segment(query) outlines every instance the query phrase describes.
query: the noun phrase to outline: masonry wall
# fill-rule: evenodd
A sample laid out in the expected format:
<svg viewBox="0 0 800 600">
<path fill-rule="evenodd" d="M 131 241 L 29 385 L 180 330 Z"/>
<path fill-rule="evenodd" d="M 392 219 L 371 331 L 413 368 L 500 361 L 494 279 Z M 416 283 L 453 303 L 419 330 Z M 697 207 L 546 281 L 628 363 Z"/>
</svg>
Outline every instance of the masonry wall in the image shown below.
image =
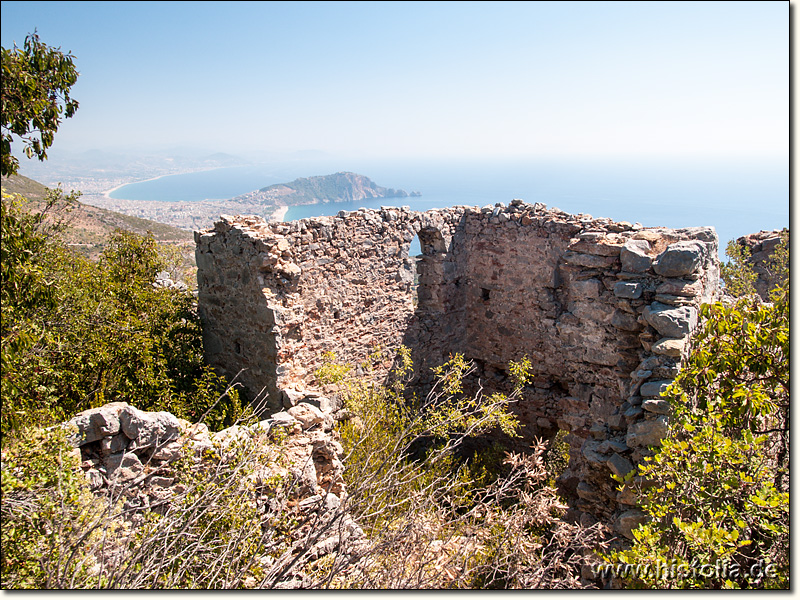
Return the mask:
<svg viewBox="0 0 800 600">
<path fill-rule="evenodd" d="M 753 283 L 756 291 L 763 300 L 769 301 L 770 292 L 776 288 L 780 282 L 781 276 L 772 263 L 775 252 L 785 237 L 786 245 L 789 245 L 789 229 L 782 230 L 762 231 L 738 238 L 735 242 L 740 246 L 747 248 L 748 252 L 747 263 L 753 268 L 756 278 Z"/>
<path fill-rule="evenodd" d="M 650 229 L 513 201 L 510 206 L 460 207 L 418 213 L 405 209 L 368 210 L 288 223 L 265 223 L 257 218 L 223 218 L 214 229 L 196 233 L 200 311 L 204 321 L 208 359 L 231 376 L 246 368 L 240 377 L 251 398 L 263 388 L 273 411 L 294 394 L 314 386 L 313 373 L 325 352 L 335 351 L 339 360 L 359 363 L 375 348 L 411 347 L 421 376 L 456 351 L 477 362 L 480 379 L 489 390 L 507 388 L 507 363 L 527 355 L 533 362 L 535 378 L 516 407 L 528 437 L 566 430 L 571 448 L 571 464 L 559 483 L 588 517 L 614 521 L 624 535 L 642 517 L 629 494 L 619 494 L 610 474 L 626 474 L 665 434 L 669 408 L 658 395 L 675 376 L 700 303 L 715 298 L 718 282 L 717 236 L 712 228 Z M 423 255 L 416 267 L 407 252 L 414 235 L 419 235 Z M 415 300 L 413 287 L 415 269 L 420 279 Z M 380 378 L 391 366 L 384 363 L 376 373 Z"/>
</svg>

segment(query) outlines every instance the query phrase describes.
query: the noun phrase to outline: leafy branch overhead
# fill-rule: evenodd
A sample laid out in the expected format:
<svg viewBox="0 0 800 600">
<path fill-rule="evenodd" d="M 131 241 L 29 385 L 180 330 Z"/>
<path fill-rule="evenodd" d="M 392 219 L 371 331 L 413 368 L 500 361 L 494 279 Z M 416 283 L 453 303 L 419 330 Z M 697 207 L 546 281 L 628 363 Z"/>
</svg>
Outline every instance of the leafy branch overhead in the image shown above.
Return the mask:
<svg viewBox="0 0 800 600">
<path fill-rule="evenodd" d="M 18 161 L 11 153 L 11 145 L 15 135 L 25 142 L 24 152 L 30 158 L 36 156 L 40 161 L 47 158 L 47 149 L 52 145 L 55 134 L 63 118 L 72 118 L 80 104 L 70 96 L 70 90 L 77 80 L 79 74 L 73 62 L 74 57 L 71 53 L 63 54 L 59 48 L 53 48 L 41 42 L 35 32 L 26 37 L 23 48 L 2 49 L 2 175 L 7 176 L 16 173 L 19 166 Z"/>
</svg>

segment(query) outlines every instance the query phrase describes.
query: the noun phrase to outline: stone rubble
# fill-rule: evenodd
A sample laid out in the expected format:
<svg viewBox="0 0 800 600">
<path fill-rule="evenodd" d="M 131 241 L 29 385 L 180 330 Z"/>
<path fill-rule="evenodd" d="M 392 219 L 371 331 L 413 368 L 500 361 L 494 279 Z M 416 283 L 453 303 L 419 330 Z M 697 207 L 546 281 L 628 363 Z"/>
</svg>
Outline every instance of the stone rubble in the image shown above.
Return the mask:
<svg viewBox="0 0 800 600">
<path fill-rule="evenodd" d="M 314 375 L 326 352 L 335 352 L 338 362 L 358 365 L 379 348 L 411 347 L 419 386 L 430 384 L 430 369 L 458 351 L 477 365 L 477 376 L 486 390 L 509 391 L 508 363 L 527 355 L 533 363 L 534 380 L 515 407 L 528 440 L 566 430 L 572 460 L 559 481 L 562 491 L 575 497 L 578 512 L 614 523 L 634 509 L 610 475 L 639 462 L 668 430 L 668 410 L 657 397 L 675 377 L 702 303 L 715 300 L 719 292 L 718 238 L 712 227 L 673 229 L 644 227 L 513 200 L 509 205 L 437 209 L 422 213 L 403 208 L 365 209 L 287 223 L 268 223 L 256 217 L 222 217 L 214 228 L 195 232 L 199 296 L 207 359 L 229 377 L 239 374 L 251 399 L 264 390 L 271 411 L 294 410 L 302 391 L 320 387 Z M 377 366 L 375 377 L 384 378 L 393 365 L 389 360 Z M 409 246 L 417 235 L 423 254 L 410 258 Z M 627 536 L 630 514 L 617 529 Z M 303 410 L 301 419 L 316 420 L 314 411 Z"/>
<path fill-rule="evenodd" d="M 253 442 L 256 448 L 267 448 L 270 461 L 259 466 L 253 476 L 256 489 L 275 476 L 290 476 L 292 494 L 297 498 L 300 511 L 321 509 L 323 515 L 341 520 L 343 525 L 334 527 L 324 541 L 332 548 L 338 547 L 337 530 L 345 531 L 351 540 L 364 538 L 363 532 L 347 513 L 338 510 L 347 494 L 342 474 L 343 448 L 335 438 L 332 415 L 313 405 L 300 401 L 287 412 L 277 414 L 252 425 L 236 425 L 213 434 L 204 423 L 193 424 L 166 412 L 146 412 L 122 402 L 115 402 L 80 413 L 64 424 L 69 440 L 81 455 L 81 465 L 90 488 L 95 494 L 122 499 L 127 516 L 136 522 L 137 514 L 147 510 L 166 511 L 166 507 L 186 490 L 177 459 L 189 457 L 192 464 L 201 463 L 207 451 L 215 451 L 226 461 L 237 443 Z M 275 428 L 284 430 L 285 438 L 272 450 L 269 435 Z M 257 496 L 266 492 L 260 491 L 255 499 L 268 502 L 272 498 Z M 335 406 L 335 402 L 325 400 L 324 405 Z M 323 400 L 318 394 L 311 393 L 310 397 Z M 315 555 L 322 555 L 318 548 Z"/>
</svg>

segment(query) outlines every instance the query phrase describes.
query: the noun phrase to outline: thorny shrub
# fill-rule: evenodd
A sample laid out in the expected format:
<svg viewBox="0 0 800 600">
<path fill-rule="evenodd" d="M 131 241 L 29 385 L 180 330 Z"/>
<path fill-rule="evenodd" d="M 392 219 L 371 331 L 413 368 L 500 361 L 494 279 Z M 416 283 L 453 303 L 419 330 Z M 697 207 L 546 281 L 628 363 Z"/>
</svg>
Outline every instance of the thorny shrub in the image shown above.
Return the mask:
<svg viewBox="0 0 800 600">
<path fill-rule="evenodd" d="M 484 478 L 480 457 L 464 463 L 456 452 L 470 438 L 495 429 L 514 436 L 519 424 L 508 408 L 529 380 L 530 361 L 526 357 L 508 367 L 516 386 L 510 396 L 495 393 L 467 395 L 463 391 L 464 378 L 473 372 L 473 365 L 457 354 L 435 370 L 436 384 L 422 400 L 407 392 L 405 382 L 412 369 L 409 349 L 400 348 L 390 385 L 377 386 L 364 379 L 348 377 L 349 371 L 326 364 L 316 374 L 321 383 L 332 383 L 324 376 L 335 371 L 349 419 L 340 424 L 339 431 L 345 451 L 345 477 L 348 487 L 347 509 L 364 529 L 370 542 L 359 554 L 359 561 L 330 559 L 328 578 L 320 583 L 334 587 L 377 588 L 580 587 L 580 565 L 588 563 L 591 550 L 601 547 L 601 527 L 585 528 L 560 520 L 565 510 L 550 482 L 552 475 L 543 459 L 548 446 L 539 440 L 528 455 L 505 454 L 506 475 Z"/>
</svg>

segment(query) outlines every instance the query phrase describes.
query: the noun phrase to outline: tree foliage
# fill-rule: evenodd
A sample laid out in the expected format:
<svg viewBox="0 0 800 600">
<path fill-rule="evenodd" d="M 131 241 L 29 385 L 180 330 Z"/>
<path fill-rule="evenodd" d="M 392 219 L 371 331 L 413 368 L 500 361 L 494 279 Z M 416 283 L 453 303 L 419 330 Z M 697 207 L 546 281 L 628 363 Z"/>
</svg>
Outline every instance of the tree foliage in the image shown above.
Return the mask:
<svg viewBox="0 0 800 600">
<path fill-rule="evenodd" d="M 725 291 L 735 297 L 743 296 L 755 293 L 755 283 L 757 275 L 749 261 L 752 253 L 748 246 L 739 244 L 734 240 L 730 240 L 726 248 L 726 255 L 730 260 L 721 265 L 721 277 L 725 285 Z"/>
<path fill-rule="evenodd" d="M 2 175 L 7 176 L 16 173 L 19 161 L 10 153 L 14 134 L 23 140 L 25 154 L 30 158 L 35 156 L 40 160 L 47 159 L 47 149 L 52 145 L 55 134 L 63 118 L 71 118 L 80 104 L 70 96 L 70 90 L 77 80 L 79 74 L 74 64 L 74 57 L 69 53 L 65 54 L 58 48 L 53 48 L 44 44 L 35 32 L 26 37 L 23 48 L 2 49 Z"/>
</svg>

